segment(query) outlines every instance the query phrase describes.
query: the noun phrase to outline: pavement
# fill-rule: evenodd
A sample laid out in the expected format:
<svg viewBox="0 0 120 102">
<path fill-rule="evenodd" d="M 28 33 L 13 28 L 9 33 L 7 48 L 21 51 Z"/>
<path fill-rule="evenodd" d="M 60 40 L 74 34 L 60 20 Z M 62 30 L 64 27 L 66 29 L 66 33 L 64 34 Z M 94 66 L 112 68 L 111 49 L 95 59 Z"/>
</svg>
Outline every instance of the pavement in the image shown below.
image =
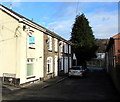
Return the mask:
<svg viewBox="0 0 120 102">
<path fill-rule="evenodd" d="M 67 77 L 67 75 L 61 75 L 63 76 L 58 76 L 53 78 L 42 81 L 38 81 L 31 83 L 23 85 L 19 87 L 14 86 L 5 84 L 2 84 L 2 94 L 4 98 L 4 95 L 11 93 L 13 93 L 20 90 L 29 89 L 33 88 L 37 86 L 39 86 L 40 89 L 48 87 L 52 85 L 60 82 L 66 79 Z"/>
</svg>

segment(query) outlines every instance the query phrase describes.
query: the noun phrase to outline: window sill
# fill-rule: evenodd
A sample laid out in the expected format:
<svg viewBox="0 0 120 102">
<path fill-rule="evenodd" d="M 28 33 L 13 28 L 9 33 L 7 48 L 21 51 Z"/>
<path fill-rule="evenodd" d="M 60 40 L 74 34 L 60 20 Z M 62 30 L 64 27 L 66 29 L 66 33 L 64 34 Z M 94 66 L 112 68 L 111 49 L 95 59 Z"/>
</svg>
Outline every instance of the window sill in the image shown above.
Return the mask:
<svg viewBox="0 0 120 102">
<path fill-rule="evenodd" d="M 35 78 L 35 76 L 27 76 L 26 80 L 27 79 Z"/>
<path fill-rule="evenodd" d="M 70 54 L 68 52 L 64 52 L 64 54 Z"/>
<path fill-rule="evenodd" d="M 30 47 L 28 48 L 30 49 L 34 49 L 36 48 Z"/>
<path fill-rule="evenodd" d="M 48 73 L 46 74 L 49 75 L 53 74 L 54 73 L 50 72 Z"/>
<path fill-rule="evenodd" d="M 51 52 L 53 51 L 48 49 L 49 52 Z"/>
<path fill-rule="evenodd" d="M 53 51 L 56 53 L 58 53 L 58 51 Z"/>
</svg>

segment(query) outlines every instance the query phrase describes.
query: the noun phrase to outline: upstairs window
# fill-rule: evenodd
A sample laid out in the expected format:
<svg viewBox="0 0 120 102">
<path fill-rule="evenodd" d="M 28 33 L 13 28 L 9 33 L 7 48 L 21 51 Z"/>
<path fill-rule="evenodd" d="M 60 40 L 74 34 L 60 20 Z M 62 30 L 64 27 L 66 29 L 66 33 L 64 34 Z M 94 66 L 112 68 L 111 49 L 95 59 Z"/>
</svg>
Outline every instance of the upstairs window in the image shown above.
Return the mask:
<svg viewBox="0 0 120 102">
<path fill-rule="evenodd" d="M 71 45 L 69 45 L 69 54 L 71 54 Z"/>
<path fill-rule="evenodd" d="M 64 43 L 64 53 L 66 53 L 66 43 Z"/>
<path fill-rule="evenodd" d="M 64 53 L 68 53 L 68 44 L 66 43 L 64 43 Z"/>
<path fill-rule="evenodd" d="M 66 53 L 68 53 L 68 44 L 66 44 Z"/>
<path fill-rule="evenodd" d="M 52 37 L 48 35 L 48 50 L 52 51 Z"/>
<path fill-rule="evenodd" d="M 55 48 L 55 52 L 59 51 L 58 50 L 58 41 L 55 37 L 54 39 L 54 41 L 55 45 L 54 43 Z"/>
<path fill-rule="evenodd" d="M 60 41 L 60 51 L 62 54 L 63 50 L 63 43 L 64 42 Z"/>
</svg>

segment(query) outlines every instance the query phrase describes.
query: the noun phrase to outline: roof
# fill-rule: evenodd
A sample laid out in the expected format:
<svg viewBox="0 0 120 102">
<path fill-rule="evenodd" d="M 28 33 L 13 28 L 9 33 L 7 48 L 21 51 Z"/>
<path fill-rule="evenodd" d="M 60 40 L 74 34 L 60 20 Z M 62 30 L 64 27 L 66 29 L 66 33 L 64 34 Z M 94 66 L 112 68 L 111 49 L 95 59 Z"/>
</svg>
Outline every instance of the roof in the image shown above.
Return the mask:
<svg viewBox="0 0 120 102">
<path fill-rule="evenodd" d="M 68 41 L 63 38 L 55 33 L 49 30 L 44 27 L 43 27 L 35 22 L 34 22 L 31 20 L 30 20 L 27 18 L 21 15 L 6 7 L 1 4 L 0 5 L 0 10 L 1 10 L 8 14 L 20 22 L 21 22 L 30 26 L 45 33 L 46 34 L 50 35 L 60 40 L 62 40 L 67 43 L 71 44 L 72 43 Z"/>
<path fill-rule="evenodd" d="M 97 51 L 97 53 L 105 53 L 106 48 L 109 41 L 109 39 L 96 39 L 96 43 L 98 47 L 99 45 L 99 47 Z"/>
<path fill-rule="evenodd" d="M 111 37 L 108 44 L 105 52 L 108 52 L 111 47 L 114 43 L 114 39 Z"/>
<path fill-rule="evenodd" d="M 115 38 L 114 39 L 116 38 L 120 38 L 120 33 L 119 33 L 115 35 L 111 38 Z"/>
<path fill-rule="evenodd" d="M 110 38 L 109 42 L 106 49 L 106 52 L 109 50 L 114 43 L 114 40 L 120 40 L 120 33 L 117 34 Z"/>
</svg>

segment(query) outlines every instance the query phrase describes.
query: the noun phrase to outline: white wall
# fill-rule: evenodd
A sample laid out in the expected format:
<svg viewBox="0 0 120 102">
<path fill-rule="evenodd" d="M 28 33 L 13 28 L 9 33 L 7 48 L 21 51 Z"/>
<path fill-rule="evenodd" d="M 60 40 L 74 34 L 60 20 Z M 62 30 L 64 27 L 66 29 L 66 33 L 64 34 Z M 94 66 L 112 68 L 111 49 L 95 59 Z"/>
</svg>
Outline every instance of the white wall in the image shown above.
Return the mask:
<svg viewBox="0 0 120 102">
<path fill-rule="evenodd" d="M 0 76 L 3 76 L 3 73 L 9 73 L 16 74 L 16 78 L 20 78 L 20 84 L 36 79 L 38 79 L 44 75 L 43 68 L 43 54 L 44 56 L 43 49 L 43 43 L 44 37 L 43 39 L 43 34 L 42 32 L 35 29 L 31 27 L 29 28 L 32 29 L 34 31 L 35 41 L 35 49 L 28 49 L 28 44 L 27 35 L 25 31 L 23 31 L 23 26 L 24 24 L 17 21 L 17 20 L 5 13 L 0 10 L 0 45 L 0 53 L 3 53 L 0 56 L 0 66 L 1 64 L 0 71 Z M 29 79 L 25 79 L 27 78 L 26 73 L 27 68 L 26 66 L 27 62 L 27 58 L 34 58 L 35 60 L 35 68 L 34 72 L 35 78 Z"/>
</svg>

